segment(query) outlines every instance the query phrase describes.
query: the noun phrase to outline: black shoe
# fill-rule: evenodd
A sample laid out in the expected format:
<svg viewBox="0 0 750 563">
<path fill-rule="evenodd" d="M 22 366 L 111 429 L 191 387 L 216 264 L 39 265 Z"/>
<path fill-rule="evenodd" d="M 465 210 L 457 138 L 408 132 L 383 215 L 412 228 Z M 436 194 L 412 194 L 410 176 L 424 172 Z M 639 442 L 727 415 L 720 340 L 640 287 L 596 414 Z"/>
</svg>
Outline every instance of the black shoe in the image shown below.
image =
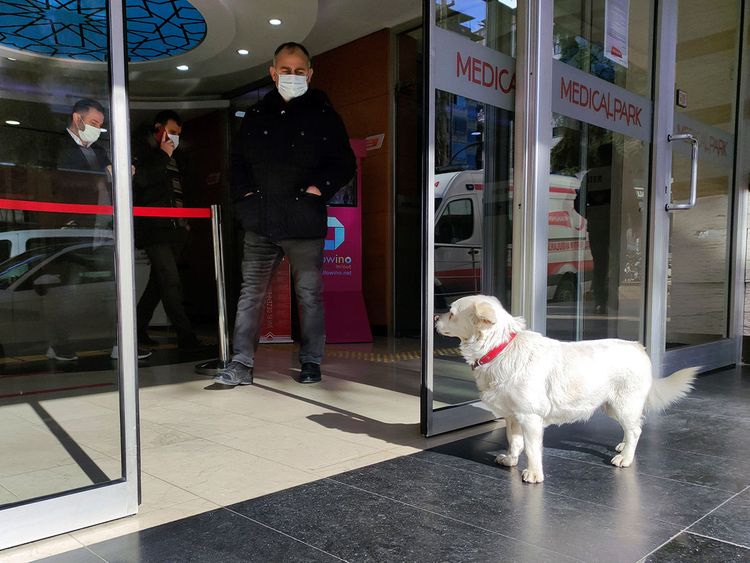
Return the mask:
<svg viewBox="0 0 750 563">
<path fill-rule="evenodd" d="M 321 381 L 321 376 L 320 365 L 315 363 L 310 362 L 302 363 L 299 382 L 305 384 L 312 383 L 316 383 Z"/>
</svg>

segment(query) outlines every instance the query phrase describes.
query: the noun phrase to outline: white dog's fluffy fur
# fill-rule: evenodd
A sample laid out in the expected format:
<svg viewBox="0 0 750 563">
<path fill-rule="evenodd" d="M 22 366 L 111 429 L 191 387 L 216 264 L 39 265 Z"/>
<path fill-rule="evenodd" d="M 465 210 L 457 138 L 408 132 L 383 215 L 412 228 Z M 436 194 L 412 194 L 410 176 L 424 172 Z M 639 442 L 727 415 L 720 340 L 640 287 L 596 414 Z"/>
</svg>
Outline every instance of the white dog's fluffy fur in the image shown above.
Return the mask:
<svg viewBox="0 0 750 563">
<path fill-rule="evenodd" d="M 474 367 L 473 374 L 483 402 L 499 417 L 505 418 L 509 451 L 497 457 L 495 462 L 507 466 L 515 466 L 522 451 L 526 450 L 527 466 L 521 474 L 525 482 L 538 483 L 543 481 L 542 458 L 543 429 L 548 425 L 588 420 L 599 407 L 622 426 L 624 433 L 623 442 L 616 446 L 617 455 L 610 462 L 619 467 L 631 466 L 641 430 L 643 411 L 659 411 L 685 396 L 691 389 L 698 370 L 694 368 L 683 369 L 664 379 L 653 379 L 650 360 L 641 344 L 617 339 L 608 339 L 573 342 L 561 342 L 527 330 L 523 319 L 511 316 L 494 297 L 480 295 L 461 298 L 453 303 L 449 312 L 435 317 L 436 330 L 441 334 L 461 338 L 460 349 L 467 362 Z M 508 341 L 514 332 L 515 337 L 497 357 L 483 365 L 476 366 L 477 361 L 500 344 Z"/>
</svg>

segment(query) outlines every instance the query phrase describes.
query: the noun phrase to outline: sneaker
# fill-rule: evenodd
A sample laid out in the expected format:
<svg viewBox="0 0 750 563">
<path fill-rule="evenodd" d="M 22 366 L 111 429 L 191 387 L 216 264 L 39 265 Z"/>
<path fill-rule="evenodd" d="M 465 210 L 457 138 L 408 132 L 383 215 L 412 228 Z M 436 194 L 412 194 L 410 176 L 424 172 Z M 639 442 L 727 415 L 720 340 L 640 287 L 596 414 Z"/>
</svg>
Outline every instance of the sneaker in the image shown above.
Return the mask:
<svg viewBox="0 0 750 563">
<path fill-rule="evenodd" d="M 47 358 L 60 361 L 73 361 L 78 360 L 78 356 L 71 350 L 65 348 L 59 347 L 56 351 L 51 344 L 46 353 Z"/>
<path fill-rule="evenodd" d="M 247 385 L 251 385 L 253 382 L 253 368 L 245 365 L 237 361 L 231 361 L 227 367 L 219 371 L 217 375 L 211 380 L 217 383 L 228 386 Z"/>
<path fill-rule="evenodd" d="M 307 362 L 302 364 L 299 382 L 305 384 L 312 383 L 316 383 L 321 381 L 321 376 L 320 365 L 312 362 Z"/>
<path fill-rule="evenodd" d="M 138 355 L 138 359 L 146 359 L 152 355 L 151 351 L 141 346 L 138 346 L 137 351 Z M 119 350 L 117 345 L 114 345 L 111 352 L 110 357 L 111 359 L 116 360 L 119 358 Z"/>
</svg>

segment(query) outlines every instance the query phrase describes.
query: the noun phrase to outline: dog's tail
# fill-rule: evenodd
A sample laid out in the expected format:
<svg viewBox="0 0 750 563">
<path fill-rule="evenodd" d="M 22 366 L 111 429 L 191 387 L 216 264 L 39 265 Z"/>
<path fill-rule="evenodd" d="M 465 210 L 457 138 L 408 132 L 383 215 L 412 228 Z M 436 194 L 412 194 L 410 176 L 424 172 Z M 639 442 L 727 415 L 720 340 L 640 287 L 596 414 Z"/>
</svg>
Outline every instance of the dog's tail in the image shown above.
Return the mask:
<svg viewBox="0 0 750 563">
<path fill-rule="evenodd" d="M 668 377 L 654 380 L 647 399 L 646 408 L 649 411 L 661 411 L 665 409 L 670 405 L 682 399 L 692 390 L 694 381 L 698 372 L 698 367 L 692 367 L 677 371 Z"/>
</svg>

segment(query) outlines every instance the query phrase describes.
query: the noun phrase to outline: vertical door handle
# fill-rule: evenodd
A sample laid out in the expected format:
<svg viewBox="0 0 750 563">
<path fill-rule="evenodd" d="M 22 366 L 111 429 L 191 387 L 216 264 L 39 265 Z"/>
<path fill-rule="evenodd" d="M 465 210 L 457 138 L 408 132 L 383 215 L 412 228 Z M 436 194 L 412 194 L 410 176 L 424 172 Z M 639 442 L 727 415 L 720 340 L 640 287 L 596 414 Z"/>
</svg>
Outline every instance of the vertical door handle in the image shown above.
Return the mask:
<svg viewBox="0 0 750 563">
<path fill-rule="evenodd" d="M 698 155 L 698 140 L 694 135 L 687 133 L 682 134 L 668 135 L 668 142 L 679 141 L 689 141 L 691 144 L 691 166 L 690 191 L 689 200 L 684 202 L 668 202 L 665 207 L 667 211 L 686 210 L 692 209 L 695 205 L 697 200 Z M 671 189 L 670 191 L 670 200 L 671 198 Z"/>
</svg>

